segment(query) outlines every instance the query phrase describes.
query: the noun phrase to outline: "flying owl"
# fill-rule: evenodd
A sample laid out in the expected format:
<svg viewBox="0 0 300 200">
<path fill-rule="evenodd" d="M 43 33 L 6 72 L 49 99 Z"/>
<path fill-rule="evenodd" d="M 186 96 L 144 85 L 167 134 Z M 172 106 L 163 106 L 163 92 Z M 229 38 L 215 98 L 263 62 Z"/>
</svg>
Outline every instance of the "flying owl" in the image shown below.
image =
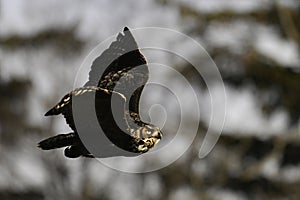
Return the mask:
<svg viewBox="0 0 300 200">
<path fill-rule="evenodd" d="M 60 101 L 44 115 L 49 116 L 62 114 L 72 130 L 70 133 L 57 135 L 41 141 L 37 146 L 44 150 L 48 150 L 65 147 L 64 154 L 68 158 L 76 158 L 81 156 L 88 157 L 136 156 L 145 153 L 155 146 L 162 139 L 162 133 L 160 129 L 153 125 L 142 121 L 140 117 L 139 106 L 140 97 L 144 87 L 149 77 L 149 71 L 145 57 L 141 53 L 133 36 L 127 27 L 125 27 L 123 33 L 119 33 L 115 41 L 98 57 L 94 60 L 89 73 L 89 80 L 83 87 L 75 89 L 64 96 Z M 85 146 L 86 142 L 91 145 L 88 150 Z"/>
</svg>

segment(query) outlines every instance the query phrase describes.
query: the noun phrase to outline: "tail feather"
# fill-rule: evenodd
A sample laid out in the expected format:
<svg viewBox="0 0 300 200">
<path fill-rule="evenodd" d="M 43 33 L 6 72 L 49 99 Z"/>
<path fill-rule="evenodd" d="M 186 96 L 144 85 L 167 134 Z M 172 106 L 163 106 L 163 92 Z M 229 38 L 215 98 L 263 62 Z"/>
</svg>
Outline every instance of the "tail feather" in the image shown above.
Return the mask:
<svg viewBox="0 0 300 200">
<path fill-rule="evenodd" d="M 60 134 L 49 138 L 41 141 L 41 142 L 38 143 L 38 147 L 44 150 L 47 150 L 59 148 L 76 144 L 78 140 L 78 138 L 76 134 L 72 132 L 73 133 L 64 134 Z"/>
</svg>

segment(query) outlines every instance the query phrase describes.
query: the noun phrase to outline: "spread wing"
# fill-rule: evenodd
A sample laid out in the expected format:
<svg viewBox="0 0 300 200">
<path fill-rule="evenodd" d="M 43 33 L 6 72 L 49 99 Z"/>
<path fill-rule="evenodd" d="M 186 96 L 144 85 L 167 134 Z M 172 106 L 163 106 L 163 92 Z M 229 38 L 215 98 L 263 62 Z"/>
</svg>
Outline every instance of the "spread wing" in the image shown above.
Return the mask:
<svg viewBox="0 0 300 200">
<path fill-rule="evenodd" d="M 77 136 L 86 143 L 91 145 L 89 147 L 93 149 L 94 156 L 98 157 L 121 156 L 133 156 L 133 144 L 136 138 L 131 135 L 130 130 L 128 113 L 126 110 L 126 97 L 121 93 L 97 87 L 88 86 L 76 89 L 64 96 L 64 98 L 54 107 L 45 114 L 48 115 L 52 115 L 63 114 L 67 122 Z M 75 145 L 67 150 L 67 153 L 72 151 L 74 155 L 77 146 L 81 148 L 81 144 Z M 90 139 L 90 142 L 85 140 Z"/>
<path fill-rule="evenodd" d="M 131 33 L 127 27 L 125 27 L 123 33 L 119 33 L 116 39 L 116 41 L 112 42 L 108 49 L 107 49 L 98 57 L 94 60 L 89 73 L 89 79 L 85 86 L 99 86 L 100 80 L 104 77 L 110 72 L 116 72 L 125 68 L 129 67 L 133 67 L 137 65 L 146 64 L 146 61 L 142 54 L 137 52 L 138 48 L 137 44 Z M 124 57 L 125 53 L 126 54 L 130 52 L 133 52 L 128 55 Z"/>
<path fill-rule="evenodd" d="M 144 86 L 148 80 L 149 72 L 146 60 L 138 48 L 137 44 L 133 36 L 127 27 L 125 27 L 123 33 L 119 33 L 116 40 L 111 44 L 109 48 L 104 51 L 98 58 L 96 58 L 91 67 L 91 70 L 89 74 L 89 80 L 84 86 L 96 86 L 110 90 L 119 92 L 125 95 L 125 97 L 131 101 L 129 101 L 126 109 L 132 112 L 139 113 L 139 100 Z"/>
<path fill-rule="evenodd" d="M 73 90 L 64 96 L 59 103 L 58 103 L 45 114 L 45 116 L 57 115 L 62 114 L 70 128 L 75 132 L 77 131 L 76 128 L 73 117 L 73 106 L 72 102 L 73 98 L 77 98 L 76 102 L 83 101 L 81 102 L 83 106 L 85 104 L 84 100 L 88 97 L 92 98 L 97 90 L 101 90 L 99 88 L 91 86 L 86 86 L 88 87 L 77 88 Z"/>
</svg>

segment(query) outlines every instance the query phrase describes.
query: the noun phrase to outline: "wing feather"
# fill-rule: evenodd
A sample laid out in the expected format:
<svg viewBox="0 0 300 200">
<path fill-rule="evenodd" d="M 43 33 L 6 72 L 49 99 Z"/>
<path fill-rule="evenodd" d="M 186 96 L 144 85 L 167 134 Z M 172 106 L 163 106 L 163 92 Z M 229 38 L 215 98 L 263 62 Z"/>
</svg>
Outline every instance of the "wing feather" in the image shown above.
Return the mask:
<svg viewBox="0 0 300 200">
<path fill-rule="evenodd" d="M 133 36 L 127 27 L 125 27 L 123 33 L 119 33 L 115 41 L 111 44 L 109 48 L 104 51 L 98 58 L 96 58 L 91 67 L 91 70 L 89 74 L 89 81 L 85 85 L 89 85 L 101 87 L 112 91 L 116 91 L 124 95 L 129 101 L 129 106 L 126 107 L 126 110 L 130 110 L 132 112 L 139 113 L 139 102 L 142 91 L 149 77 L 149 71 L 145 57 L 143 55 L 139 49 L 135 40 Z"/>
<path fill-rule="evenodd" d="M 112 42 L 108 49 L 105 50 L 100 56 L 95 59 L 91 67 L 91 71 L 89 73 L 89 79 L 85 86 L 95 86 L 99 85 L 100 80 L 108 74 L 109 72 L 114 71 L 122 70 L 126 66 L 119 65 L 118 59 L 123 55 L 134 50 L 137 50 L 138 48 L 136 41 L 127 27 L 125 27 L 123 33 L 119 33 L 117 37 L 116 41 Z M 140 59 L 142 62 L 146 62 L 144 58 L 139 56 L 139 61 Z"/>
</svg>

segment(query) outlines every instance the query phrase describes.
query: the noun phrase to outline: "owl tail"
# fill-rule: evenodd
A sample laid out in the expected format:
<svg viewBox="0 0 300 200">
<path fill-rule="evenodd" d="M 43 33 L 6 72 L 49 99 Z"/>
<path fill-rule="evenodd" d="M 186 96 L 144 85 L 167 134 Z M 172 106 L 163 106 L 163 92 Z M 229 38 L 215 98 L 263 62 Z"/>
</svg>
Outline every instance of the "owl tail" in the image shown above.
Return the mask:
<svg viewBox="0 0 300 200">
<path fill-rule="evenodd" d="M 77 143 L 78 141 L 78 137 L 75 133 L 71 132 L 73 133 L 64 134 L 60 134 L 49 138 L 41 141 L 41 142 L 38 143 L 38 147 L 44 150 L 47 150 L 59 148 L 72 145 Z"/>
</svg>

